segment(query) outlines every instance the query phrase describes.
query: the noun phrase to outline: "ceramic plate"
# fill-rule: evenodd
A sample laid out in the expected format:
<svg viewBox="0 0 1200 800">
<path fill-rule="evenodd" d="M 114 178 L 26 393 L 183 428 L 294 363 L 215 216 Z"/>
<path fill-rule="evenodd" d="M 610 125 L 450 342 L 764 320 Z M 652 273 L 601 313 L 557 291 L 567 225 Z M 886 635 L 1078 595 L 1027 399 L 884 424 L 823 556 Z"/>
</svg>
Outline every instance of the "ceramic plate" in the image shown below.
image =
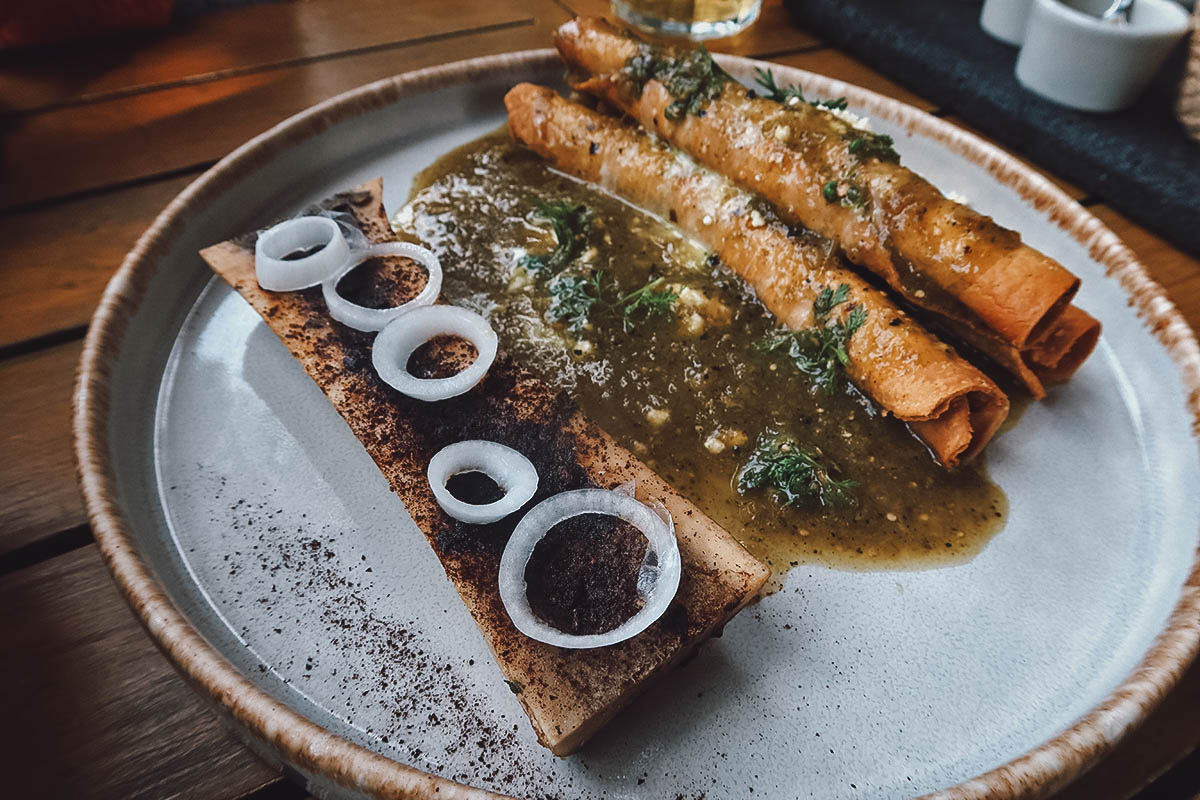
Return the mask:
<svg viewBox="0 0 1200 800">
<path fill-rule="evenodd" d="M 414 174 L 446 151 L 503 124 L 503 92 L 519 80 L 559 84 L 562 67 L 548 50 L 449 65 L 368 86 L 318 106 L 252 141 L 210 171 L 169 207 L 114 279 L 89 335 L 76 412 L 85 491 L 102 548 L 135 607 L 168 654 L 268 758 L 288 766 L 318 794 L 344 796 L 405 792 L 438 797 L 471 796 L 460 784 L 517 796 L 633 797 L 893 797 L 946 790 L 958 796 L 1039 794 L 1069 781 L 1137 723 L 1173 684 L 1196 650 L 1200 602 L 1195 567 L 1200 515 L 1200 461 L 1195 435 L 1200 363 L 1190 330 L 1115 237 L 1058 190 L 1002 153 L 940 120 L 873 93 L 794 69 L 775 67 L 778 76 L 818 96 L 844 96 L 895 140 L 906 163 L 947 191 L 954 190 L 1083 277 L 1078 303 L 1106 326 L 1097 351 L 1069 385 L 1055 390 L 989 447 L 989 467 L 1011 503 L 1007 527 L 970 563 L 924 571 L 847 572 L 806 564 L 789 572 L 783 589 L 742 613 L 696 658 L 611 723 L 575 757 L 559 759 L 542 749 L 437 560 L 375 466 L 323 395 L 246 303 L 211 276 L 196 251 L 367 179 L 383 174 L 389 214 L 405 203 Z M 734 75 L 748 78 L 754 61 L 725 59 Z"/>
</svg>

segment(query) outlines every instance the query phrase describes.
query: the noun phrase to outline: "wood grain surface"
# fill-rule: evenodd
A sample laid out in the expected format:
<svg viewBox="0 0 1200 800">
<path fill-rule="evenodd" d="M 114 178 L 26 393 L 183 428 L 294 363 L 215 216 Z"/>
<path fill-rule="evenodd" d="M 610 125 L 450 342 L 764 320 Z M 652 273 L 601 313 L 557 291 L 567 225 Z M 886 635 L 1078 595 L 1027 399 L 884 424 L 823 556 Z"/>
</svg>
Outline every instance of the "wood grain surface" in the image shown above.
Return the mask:
<svg viewBox="0 0 1200 800">
<path fill-rule="evenodd" d="M 3 795 L 17 797 L 173 798 L 177 797 L 300 800 L 308 795 L 261 763 L 228 735 L 149 642 L 116 590 L 90 539 L 75 480 L 69 429 L 70 395 L 83 332 L 104 285 L 134 241 L 172 197 L 203 169 L 242 142 L 301 109 L 343 90 L 406 70 L 497 52 L 547 46 L 551 28 L 575 13 L 606 14 L 606 0 L 358 0 L 295 0 L 216 12 L 162 29 L 0 54 L 0 251 L 0 604 L 5 656 L 0 662 L 0 684 L 8 714 L 0 763 L 8 767 Z M 1127 799 L 1150 784 L 1143 797 L 1185 798 L 1200 789 L 1195 756 L 1166 772 L 1200 744 L 1200 667 L 1193 667 L 1170 699 L 1107 759 L 1059 797 Z M 714 51 L 764 57 L 864 86 L 957 122 L 952 108 L 939 108 L 791 23 L 779 0 L 766 0 L 759 23 L 739 36 L 709 44 Z M 1136 252 L 1194 326 L 1200 326 L 1200 263 L 1105 206 L 1091 209 Z M 1033 165 L 1075 198 L 1089 202 L 1078 189 L 1055 177 L 1052 165 Z"/>
<path fill-rule="evenodd" d="M 19 213 L 0 215 L 0 241 L 4 242 L 5 262 L 0 272 L 0 350 L 67 330 L 78 329 L 87 323 L 109 278 L 135 243 L 162 210 L 198 173 L 121 189 Z"/>
<path fill-rule="evenodd" d="M 75 370 L 81 351 L 81 341 L 75 341 L 0 361 L 0 485 L 4 494 L 0 506 L 0 555 L 31 544 L 42 536 L 83 524 L 86 518 L 76 480 L 70 427 L 71 399 Z"/>
<path fill-rule="evenodd" d="M 85 49 L 70 42 L 29 51 L 0 53 L 0 94 L 11 111 L 29 112 L 112 99 L 124 94 L 139 93 L 183 83 L 209 82 L 251 72 L 265 71 L 368 51 L 395 48 L 424 39 L 440 38 L 533 19 L 533 10 L 522 3 L 500 0 L 443 0 L 437 3 L 397 3 L 392 0 L 359 0 L 351 5 L 337 0 L 313 0 L 249 6 L 198 16 L 167 29 L 129 32 L 90 43 Z"/>
<path fill-rule="evenodd" d="M 4 729 L 13 735 L 5 737 L 5 796 L 16 798 L 101 798 L 232 797 L 257 789 L 278 776 L 252 756 L 222 728 L 216 715 L 188 688 L 146 636 L 115 587 L 93 544 L 8 575 L 0 583 L 0 632 L 7 656 L 0 660 L 0 679 L 6 712 Z"/>
</svg>

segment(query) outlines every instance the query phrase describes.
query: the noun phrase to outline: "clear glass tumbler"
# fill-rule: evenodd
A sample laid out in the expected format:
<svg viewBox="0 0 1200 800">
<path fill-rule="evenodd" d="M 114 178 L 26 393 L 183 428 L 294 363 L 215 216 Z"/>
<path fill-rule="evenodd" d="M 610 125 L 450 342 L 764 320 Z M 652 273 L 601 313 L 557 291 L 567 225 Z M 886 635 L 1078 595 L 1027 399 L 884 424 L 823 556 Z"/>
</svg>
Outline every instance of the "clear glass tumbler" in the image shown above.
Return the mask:
<svg viewBox="0 0 1200 800">
<path fill-rule="evenodd" d="M 743 30 L 757 20 L 763 0 L 612 0 L 611 5 L 616 16 L 635 27 L 652 33 L 696 39 L 708 39 L 730 36 Z"/>
</svg>

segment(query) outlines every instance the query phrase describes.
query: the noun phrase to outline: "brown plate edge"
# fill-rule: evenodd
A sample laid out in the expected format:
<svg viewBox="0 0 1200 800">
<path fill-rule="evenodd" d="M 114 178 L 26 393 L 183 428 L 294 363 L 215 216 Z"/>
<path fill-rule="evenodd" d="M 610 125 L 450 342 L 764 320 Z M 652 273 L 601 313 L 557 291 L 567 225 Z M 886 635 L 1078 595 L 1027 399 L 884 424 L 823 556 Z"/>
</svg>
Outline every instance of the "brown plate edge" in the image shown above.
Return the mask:
<svg viewBox="0 0 1200 800">
<path fill-rule="evenodd" d="M 397 102 L 403 98 L 505 70 L 545 66 L 558 61 L 554 50 L 543 49 L 479 58 L 415 71 L 360 87 L 313 106 L 247 142 L 204 173 L 171 202 L 139 240 L 105 290 L 85 340 L 75 392 L 73 425 L 78 473 L 91 524 L 103 556 L 125 598 L 158 646 L 194 685 L 285 760 L 363 794 L 421 798 L 495 798 L 500 796 L 460 784 L 394 761 L 328 731 L 279 702 L 247 680 L 191 626 L 138 555 L 119 507 L 108 449 L 108 389 L 110 373 L 128 325 L 157 263 L 190 208 L 206 204 L 252 169 L 343 120 Z M 1195 436 L 1200 440 L 1200 348 L 1192 331 L 1161 288 L 1114 233 L 1052 183 L 996 147 L 940 119 L 877 93 L 798 69 L 774 65 L 786 78 L 832 96 L 845 95 L 852 104 L 935 140 L 986 169 L 1083 246 L 1128 293 L 1131 304 L 1181 371 Z M 1015 760 L 929 797 L 949 799 L 1042 797 L 1065 786 L 1097 762 L 1164 700 L 1200 649 L 1200 551 L 1168 622 L 1138 666 L 1106 699 L 1068 729 Z M 746 68 L 762 62 L 727 56 L 720 61 Z"/>
</svg>

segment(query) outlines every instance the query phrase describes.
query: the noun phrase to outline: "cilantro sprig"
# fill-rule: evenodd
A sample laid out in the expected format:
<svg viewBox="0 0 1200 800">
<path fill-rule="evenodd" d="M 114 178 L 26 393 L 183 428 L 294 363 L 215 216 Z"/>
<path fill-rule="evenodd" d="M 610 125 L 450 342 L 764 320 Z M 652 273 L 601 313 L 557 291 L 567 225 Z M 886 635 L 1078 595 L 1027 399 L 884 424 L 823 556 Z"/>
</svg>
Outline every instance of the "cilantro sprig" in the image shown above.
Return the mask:
<svg viewBox="0 0 1200 800">
<path fill-rule="evenodd" d="M 660 277 L 625 295 L 618 295 L 616 283 L 604 281 L 603 270 L 588 276 L 562 275 L 553 279 L 546 288 L 553 299 L 546 313 L 550 321 L 566 323 L 569 330 L 578 334 L 590 321 L 592 312 L 598 306 L 616 314 L 625 333 L 632 333 L 639 324 L 670 313 L 679 295 L 672 289 L 663 287 L 666 278 Z"/>
<path fill-rule="evenodd" d="M 534 213 L 535 217 L 551 223 L 556 240 L 556 247 L 548 253 L 528 254 L 521 260 L 521 266 L 532 272 L 552 275 L 556 274 L 578 257 L 586 245 L 593 212 L 587 205 L 562 202 L 551 203 L 539 202 Z"/>
<path fill-rule="evenodd" d="M 566 275 L 557 276 L 546 287 L 552 299 L 546 315 L 553 321 L 566 323 L 568 329 L 574 333 L 578 333 L 585 328 L 589 320 L 592 307 L 599 301 L 603 292 L 602 273 L 598 272 L 589 277 Z"/>
<path fill-rule="evenodd" d="M 736 477 L 738 492 L 744 494 L 756 489 L 765 488 L 772 491 L 781 503 L 793 506 L 813 505 L 828 506 L 854 505 L 856 500 L 852 490 L 858 486 L 857 481 L 833 478 L 830 466 L 825 464 L 819 451 L 807 449 L 793 438 L 768 431 L 758 437 L 754 449 Z"/>
<path fill-rule="evenodd" d="M 666 278 L 660 277 L 619 299 L 616 306 L 620 311 L 623 328 L 626 333 L 631 333 L 639 322 L 669 314 L 679 296 L 672 288 L 661 288 Z"/>
<path fill-rule="evenodd" d="M 850 288 L 848 284 L 842 283 L 835 290 L 825 286 L 813 302 L 814 325 L 800 330 L 785 332 L 766 337 L 755 344 L 758 349 L 765 352 L 783 353 L 800 371 L 813 377 L 815 384 L 827 393 L 832 393 L 838 387 L 843 369 L 851 361 L 846 349 L 852 335 L 866 322 L 867 312 L 861 304 L 854 304 L 843 321 L 831 321 L 834 308 L 848 301 Z"/>
</svg>

